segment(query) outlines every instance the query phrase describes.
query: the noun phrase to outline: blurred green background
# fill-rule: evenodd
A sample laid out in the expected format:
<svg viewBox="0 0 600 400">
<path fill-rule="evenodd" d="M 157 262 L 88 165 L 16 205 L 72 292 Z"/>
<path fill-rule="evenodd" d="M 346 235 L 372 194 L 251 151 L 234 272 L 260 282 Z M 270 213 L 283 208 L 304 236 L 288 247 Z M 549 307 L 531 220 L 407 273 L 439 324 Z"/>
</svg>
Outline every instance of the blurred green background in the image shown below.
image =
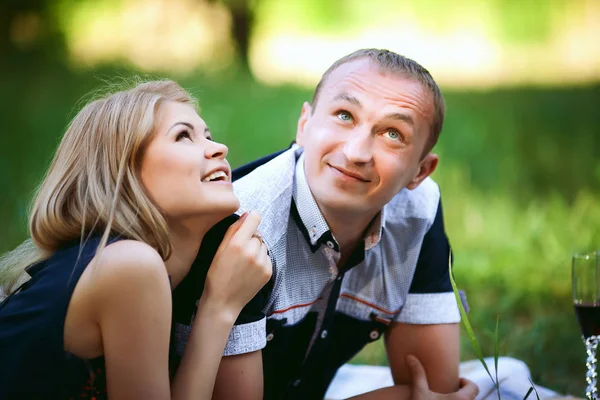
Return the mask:
<svg viewBox="0 0 600 400">
<path fill-rule="evenodd" d="M 384 47 L 412 57 L 429 69 L 441 86 L 447 102 L 447 117 L 437 150 L 442 161 L 434 177 L 442 189 L 447 230 L 455 253 L 455 275 L 459 286 L 467 291 L 471 308 L 470 318 L 486 355 L 493 355 L 493 333 L 497 316 L 500 320 L 501 354 L 523 359 L 531 369 L 534 382 L 562 392 L 583 395 L 585 354 L 571 300 L 570 254 L 600 247 L 600 4 L 597 0 L 462 0 L 448 1 L 336 0 L 78 0 L 7 1 L 0 3 L 0 103 L 2 130 L 0 145 L 0 252 L 11 249 L 27 237 L 26 216 L 32 193 L 40 181 L 67 124 L 81 106 L 86 94 L 107 82 L 137 74 L 173 78 L 199 97 L 203 115 L 216 139 L 230 146 L 229 160 L 234 167 L 290 144 L 302 102 L 309 99 L 320 74 L 336 59 L 360 47 Z M 382 341 L 368 346 L 354 362 L 385 364 Z M 463 334 L 462 360 L 475 358 L 470 344 Z"/>
</svg>

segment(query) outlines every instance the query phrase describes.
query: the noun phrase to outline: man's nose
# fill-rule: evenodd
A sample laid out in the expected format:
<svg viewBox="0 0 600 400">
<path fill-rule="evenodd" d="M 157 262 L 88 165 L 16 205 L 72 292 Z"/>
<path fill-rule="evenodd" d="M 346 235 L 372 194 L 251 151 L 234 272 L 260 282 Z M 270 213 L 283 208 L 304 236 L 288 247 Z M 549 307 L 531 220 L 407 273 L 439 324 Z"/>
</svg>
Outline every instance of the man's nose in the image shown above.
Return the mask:
<svg viewBox="0 0 600 400">
<path fill-rule="evenodd" d="M 373 141 L 370 132 L 366 129 L 357 129 L 350 135 L 349 135 L 344 145 L 343 150 L 344 154 L 348 161 L 359 164 L 364 164 L 369 163 L 372 159 L 372 149 Z"/>
</svg>

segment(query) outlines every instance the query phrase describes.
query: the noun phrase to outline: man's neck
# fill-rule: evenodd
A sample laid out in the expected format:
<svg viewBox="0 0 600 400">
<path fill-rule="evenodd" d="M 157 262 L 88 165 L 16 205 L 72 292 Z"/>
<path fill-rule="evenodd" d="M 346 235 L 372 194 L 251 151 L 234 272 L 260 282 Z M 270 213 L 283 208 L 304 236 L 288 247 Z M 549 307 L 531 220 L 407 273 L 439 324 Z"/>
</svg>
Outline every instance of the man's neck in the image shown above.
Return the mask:
<svg viewBox="0 0 600 400">
<path fill-rule="evenodd" d="M 377 214 L 371 215 L 362 215 L 355 213 L 331 213 L 326 210 L 322 210 L 323 215 L 329 226 L 332 233 L 340 247 L 341 258 L 338 267 L 343 266 L 350 256 L 356 249 L 358 245 L 362 245 L 365 232 Z"/>
</svg>

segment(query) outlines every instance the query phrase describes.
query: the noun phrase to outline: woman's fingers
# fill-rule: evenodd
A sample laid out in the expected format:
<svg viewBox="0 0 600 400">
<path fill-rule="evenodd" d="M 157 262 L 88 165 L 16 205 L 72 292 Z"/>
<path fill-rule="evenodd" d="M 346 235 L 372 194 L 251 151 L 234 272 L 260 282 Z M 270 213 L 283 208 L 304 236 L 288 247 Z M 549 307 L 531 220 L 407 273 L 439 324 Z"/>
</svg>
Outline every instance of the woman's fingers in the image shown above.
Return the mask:
<svg viewBox="0 0 600 400">
<path fill-rule="evenodd" d="M 261 252 L 262 242 L 256 238 L 251 236 L 250 239 L 247 239 L 244 245 L 243 252 L 246 258 L 246 263 L 251 264 L 258 264 L 257 259 L 258 261 Z"/>
<path fill-rule="evenodd" d="M 259 260 L 260 264 L 264 266 L 268 271 L 270 276 L 272 273 L 272 263 L 268 253 L 267 245 L 263 243 L 261 246 L 260 250 L 261 256 Z"/>
<path fill-rule="evenodd" d="M 250 211 L 233 237 L 232 240 L 240 240 L 242 243 L 252 238 L 252 235 L 255 234 L 260 223 L 260 215 L 255 211 Z"/>
<path fill-rule="evenodd" d="M 248 214 L 247 212 L 243 214 L 241 214 L 243 215 L 229 227 L 225 234 L 221 243 L 222 246 L 226 246 L 229 242 L 235 233 L 237 233 L 239 229 L 242 225 Z"/>
</svg>

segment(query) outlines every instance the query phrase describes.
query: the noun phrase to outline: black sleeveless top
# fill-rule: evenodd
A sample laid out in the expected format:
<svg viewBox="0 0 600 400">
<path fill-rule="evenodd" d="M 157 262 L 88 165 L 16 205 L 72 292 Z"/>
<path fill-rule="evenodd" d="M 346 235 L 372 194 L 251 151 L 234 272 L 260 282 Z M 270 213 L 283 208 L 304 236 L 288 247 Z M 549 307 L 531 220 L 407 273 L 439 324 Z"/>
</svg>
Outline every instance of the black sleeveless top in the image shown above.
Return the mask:
<svg viewBox="0 0 600 400">
<path fill-rule="evenodd" d="M 86 267 L 94 256 L 100 241 L 100 237 L 92 237 L 81 246 L 78 241 L 62 248 L 47 260 L 29 267 L 27 271 L 31 278 L 16 292 L 0 303 L 0 399 L 72 399 L 86 398 L 99 400 L 106 398 L 106 387 L 103 357 L 90 360 L 84 360 L 64 351 L 64 326 L 68 306 L 75 287 Z"/>
</svg>

